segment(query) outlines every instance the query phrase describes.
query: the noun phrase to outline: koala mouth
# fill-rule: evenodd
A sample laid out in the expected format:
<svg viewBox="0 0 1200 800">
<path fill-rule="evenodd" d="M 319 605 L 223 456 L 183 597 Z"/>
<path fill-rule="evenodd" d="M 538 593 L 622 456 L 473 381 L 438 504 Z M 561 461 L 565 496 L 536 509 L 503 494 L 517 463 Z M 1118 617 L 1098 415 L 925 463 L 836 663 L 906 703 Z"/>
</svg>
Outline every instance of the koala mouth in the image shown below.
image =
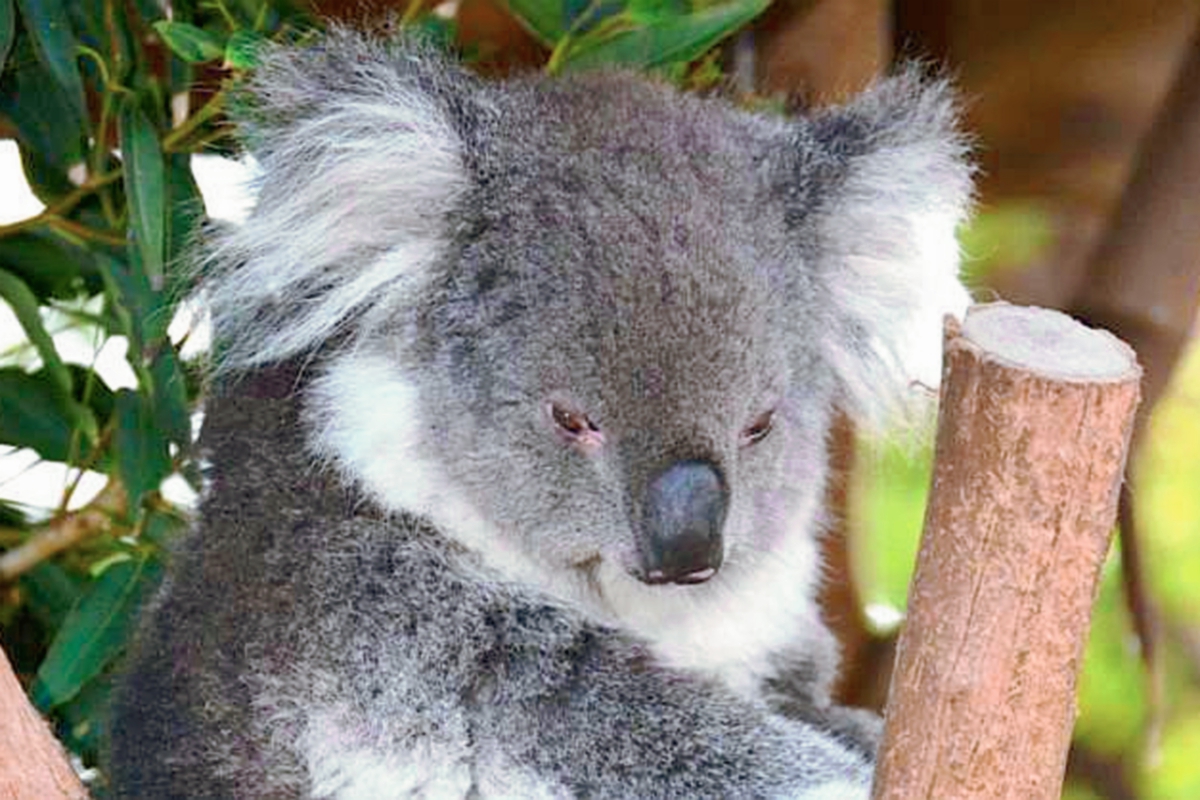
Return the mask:
<svg viewBox="0 0 1200 800">
<path fill-rule="evenodd" d="M 722 531 L 729 502 L 729 491 L 721 469 L 711 461 L 685 460 L 672 464 L 653 478 L 647 485 L 639 545 L 641 568 L 635 577 L 649 585 L 678 584 L 685 585 L 702 583 L 712 578 L 720 568 L 724 554 Z"/>
<path fill-rule="evenodd" d="M 653 571 L 645 575 L 642 582 L 652 585 L 673 584 L 684 585 L 704 583 L 714 576 L 718 571 L 717 567 L 710 566 L 682 575 L 671 576 L 663 571 Z"/>
</svg>

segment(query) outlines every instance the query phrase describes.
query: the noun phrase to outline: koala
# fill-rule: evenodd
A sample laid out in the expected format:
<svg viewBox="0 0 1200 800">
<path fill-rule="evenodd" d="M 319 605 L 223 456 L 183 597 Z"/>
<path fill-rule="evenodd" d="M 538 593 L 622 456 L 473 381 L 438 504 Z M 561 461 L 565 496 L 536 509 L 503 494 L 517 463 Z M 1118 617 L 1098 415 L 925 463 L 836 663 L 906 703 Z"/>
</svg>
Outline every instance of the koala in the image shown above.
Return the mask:
<svg viewBox="0 0 1200 800">
<path fill-rule="evenodd" d="M 875 428 L 937 385 L 943 315 L 966 307 L 954 230 L 970 206 L 972 170 L 949 87 L 908 68 L 845 105 L 791 117 L 752 112 L 620 71 L 483 81 L 421 42 L 335 31 L 304 48 L 267 51 L 235 107 L 244 142 L 260 166 L 256 207 L 243 225 L 216 236 L 204 254 L 205 290 L 214 315 L 216 378 L 200 442 L 211 466 L 196 528 L 175 550 L 164 584 L 138 634 L 112 711 L 109 771 L 115 797 L 325 798 L 676 797 L 868 798 L 876 718 L 831 703 L 837 651 L 816 604 L 829 428 L 836 408 Z"/>
</svg>

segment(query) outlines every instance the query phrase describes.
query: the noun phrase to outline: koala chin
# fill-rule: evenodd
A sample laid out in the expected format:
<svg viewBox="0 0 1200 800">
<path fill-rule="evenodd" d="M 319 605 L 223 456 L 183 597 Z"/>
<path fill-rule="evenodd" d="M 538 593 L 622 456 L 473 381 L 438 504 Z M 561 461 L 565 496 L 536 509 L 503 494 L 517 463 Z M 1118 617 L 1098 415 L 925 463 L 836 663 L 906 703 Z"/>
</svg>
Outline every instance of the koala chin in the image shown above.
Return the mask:
<svg viewBox="0 0 1200 800">
<path fill-rule="evenodd" d="M 165 585 L 146 615 L 114 704 L 109 770 L 115 797 L 313 798 L 676 797 L 867 798 L 877 718 L 830 703 L 837 650 L 816 606 L 827 434 L 835 407 L 874 427 L 926 397 L 938 381 L 942 317 L 966 307 L 954 234 L 970 203 L 972 171 L 948 86 L 904 70 L 847 104 L 792 118 L 748 112 L 720 99 L 698 98 L 620 71 L 483 82 L 425 45 L 336 31 L 308 47 L 267 52 L 237 105 L 242 139 L 261 167 L 256 207 L 244 225 L 217 234 L 200 255 L 220 353 L 201 444 L 214 466 L 195 530 L 175 550 Z"/>
</svg>

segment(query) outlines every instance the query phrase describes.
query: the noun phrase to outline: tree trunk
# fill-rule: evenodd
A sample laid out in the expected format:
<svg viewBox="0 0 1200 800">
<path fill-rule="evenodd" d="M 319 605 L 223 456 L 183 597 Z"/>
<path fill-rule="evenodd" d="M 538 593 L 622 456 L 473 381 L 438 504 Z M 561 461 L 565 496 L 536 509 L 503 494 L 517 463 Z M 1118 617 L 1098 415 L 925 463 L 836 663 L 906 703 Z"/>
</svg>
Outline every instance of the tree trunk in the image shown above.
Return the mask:
<svg viewBox="0 0 1200 800">
<path fill-rule="evenodd" d="M 949 319 L 933 482 L 909 603 L 909 615 L 898 647 L 873 797 L 1037 800 L 1059 798 L 1075 710 L 1076 683 L 1100 571 L 1108 549 L 1139 392 L 1140 369 L 1131 350 L 1110 334 L 1083 326 L 1059 312 L 997 304 L 973 307 L 961 326 Z"/>
</svg>

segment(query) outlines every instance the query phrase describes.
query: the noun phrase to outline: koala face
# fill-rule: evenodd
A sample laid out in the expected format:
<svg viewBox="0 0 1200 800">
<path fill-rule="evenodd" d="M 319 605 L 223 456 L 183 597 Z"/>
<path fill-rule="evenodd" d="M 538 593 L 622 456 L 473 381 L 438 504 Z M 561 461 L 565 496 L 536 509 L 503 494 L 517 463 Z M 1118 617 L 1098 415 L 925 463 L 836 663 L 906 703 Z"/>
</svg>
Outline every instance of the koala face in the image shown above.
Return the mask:
<svg viewBox="0 0 1200 800">
<path fill-rule="evenodd" d="M 741 549 L 769 550 L 821 485 L 825 422 L 834 389 L 828 366 L 820 365 L 812 335 L 794 335 L 815 297 L 796 264 L 803 256 L 785 238 L 785 214 L 770 173 L 771 125 L 728 113 L 714 119 L 705 105 L 679 100 L 643 83 L 610 78 L 541 90 L 533 114 L 523 105 L 505 112 L 529 119 L 520 142 L 507 141 L 489 158 L 509 168 L 488 181 L 487 196 L 476 201 L 492 211 L 466 237 L 438 280 L 439 303 L 430 306 L 419 324 L 439 452 L 456 455 L 444 467 L 504 534 L 557 569 L 592 570 L 604 562 L 641 582 L 691 584 L 710 578 Z M 572 112 L 600 90 L 610 102 L 582 121 Z"/>
</svg>

